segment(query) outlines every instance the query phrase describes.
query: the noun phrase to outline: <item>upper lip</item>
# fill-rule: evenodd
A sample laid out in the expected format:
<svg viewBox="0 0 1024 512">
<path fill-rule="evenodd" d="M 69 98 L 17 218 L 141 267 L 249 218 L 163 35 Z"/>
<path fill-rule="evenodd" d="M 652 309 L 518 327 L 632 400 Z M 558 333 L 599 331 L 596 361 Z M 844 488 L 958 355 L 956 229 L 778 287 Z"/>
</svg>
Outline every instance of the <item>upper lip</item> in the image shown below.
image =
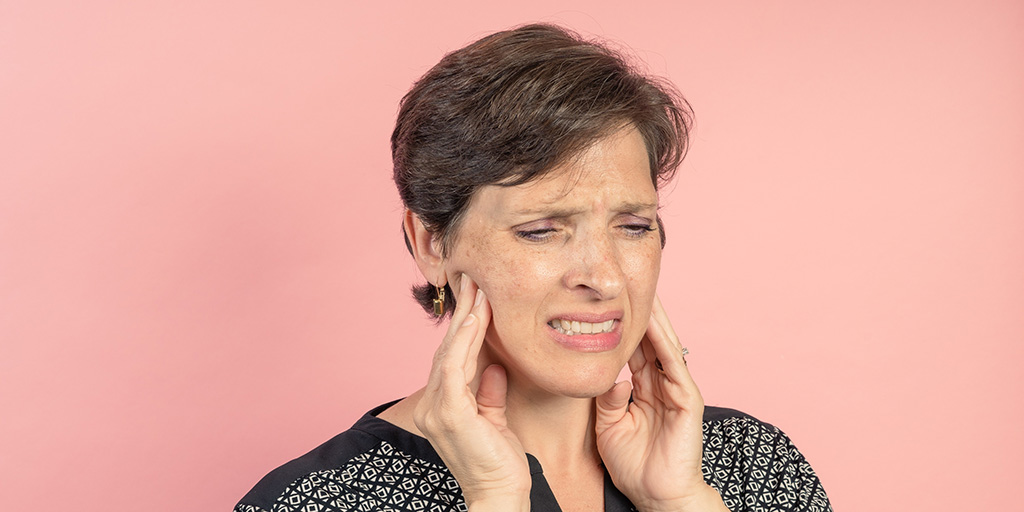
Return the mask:
<svg viewBox="0 0 1024 512">
<path fill-rule="evenodd" d="M 575 321 L 593 323 L 599 323 L 611 320 L 619 320 L 622 316 L 622 311 L 607 311 L 609 312 L 597 313 L 575 312 L 552 316 L 548 321 L 559 320 Z"/>
</svg>

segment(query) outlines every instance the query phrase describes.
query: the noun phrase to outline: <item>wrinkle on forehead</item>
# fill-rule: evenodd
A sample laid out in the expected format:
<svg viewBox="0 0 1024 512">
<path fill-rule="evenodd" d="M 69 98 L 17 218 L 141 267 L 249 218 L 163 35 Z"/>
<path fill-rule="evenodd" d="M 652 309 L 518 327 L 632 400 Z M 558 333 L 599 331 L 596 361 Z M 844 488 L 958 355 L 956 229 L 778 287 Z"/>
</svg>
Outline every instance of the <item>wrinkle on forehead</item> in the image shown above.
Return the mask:
<svg viewBox="0 0 1024 512">
<path fill-rule="evenodd" d="M 482 186 L 474 192 L 450 234 L 449 241 L 453 247 L 470 216 L 469 211 L 486 212 L 493 214 L 522 214 L 541 213 L 551 216 L 566 216 L 584 209 L 580 206 L 560 204 L 582 184 L 596 180 L 600 183 L 621 175 L 619 166 L 643 168 L 645 180 L 642 185 L 627 187 L 626 192 L 615 197 L 615 204 L 605 205 L 599 201 L 598 207 L 609 206 L 624 213 L 635 213 L 642 210 L 658 208 L 657 187 L 651 176 L 650 162 L 645 139 L 630 123 L 596 140 L 584 149 L 537 177 L 527 182 L 513 185 L 500 183 Z M 624 162 L 608 154 L 621 154 L 624 143 L 631 153 L 628 161 Z M 626 139 L 633 139 L 640 144 L 627 144 Z M 585 210 L 591 210 L 595 205 L 591 204 Z"/>
<path fill-rule="evenodd" d="M 563 187 L 558 196 L 550 198 L 548 202 L 553 202 L 566 196 L 586 177 L 595 172 L 603 171 L 605 169 L 596 169 L 594 162 L 600 162 L 608 160 L 603 156 L 610 150 L 608 142 L 617 142 L 632 135 L 640 138 L 641 144 L 644 149 L 644 155 L 649 175 L 650 167 L 646 144 L 639 132 L 631 124 L 627 124 L 594 141 L 583 150 L 573 155 L 538 178 L 535 182 L 564 179 Z"/>
<path fill-rule="evenodd" d="M 529 202 L 539 206 L 535 208 L 522 208 L 518 211 L 530 212 L 530 210 L 547 211 L 578 188 L 582 183 L 595 181 L 600 184 L 621 175 L 619 166 L 643 168 L 645 179 L 639 189 L 634 186 L 629 188 L 627 196 L 623 198 L 625 205 L 616 205 L 616 209 L 631 212 L 648 207 L 657 207 L 657 188 L 650 176 L 650 166 L 647 156 L 645 143 L 639 133 L 633 127 L 629 126 L 595 142 L 584 151 L 576 155 L 571 159 L 532 181 L 514 186 L 497 186 L 503 189 L 516 189 L 510 196 L 517 197 L 532 195 Z M 628 138 L 635 138 L 640 145 L 630 147 L 637 152 L 631 155 L 635 160 L 624 162 L 608 154 L 621 154 L 623 145 Z M 653 203 L 646 196 L 648 182 L 654 195 Z M 557 187 L 548 186 L 557 183 Z"/>
</svg>

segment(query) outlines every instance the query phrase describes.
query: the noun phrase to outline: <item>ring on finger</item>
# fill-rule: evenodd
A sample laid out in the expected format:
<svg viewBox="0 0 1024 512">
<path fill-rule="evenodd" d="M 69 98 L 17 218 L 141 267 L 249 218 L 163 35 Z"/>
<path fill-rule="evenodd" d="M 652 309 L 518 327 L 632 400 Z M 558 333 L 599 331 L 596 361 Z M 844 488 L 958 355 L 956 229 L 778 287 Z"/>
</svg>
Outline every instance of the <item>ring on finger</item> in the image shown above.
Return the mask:
<svg viewBox="0 0 1024 512">
<path fill-rule="evenodd" d="M 687 360 L 686 362 L 685 356 L 689 354 L 689 351 L 687 347 L 680 347 L 682 353 L 684 365 L 687 365 Z M 655 358 L 655 364 L 656 368 L 661 372 L 665 372 L 663 366 L 659 358 Z"/>
</svg>

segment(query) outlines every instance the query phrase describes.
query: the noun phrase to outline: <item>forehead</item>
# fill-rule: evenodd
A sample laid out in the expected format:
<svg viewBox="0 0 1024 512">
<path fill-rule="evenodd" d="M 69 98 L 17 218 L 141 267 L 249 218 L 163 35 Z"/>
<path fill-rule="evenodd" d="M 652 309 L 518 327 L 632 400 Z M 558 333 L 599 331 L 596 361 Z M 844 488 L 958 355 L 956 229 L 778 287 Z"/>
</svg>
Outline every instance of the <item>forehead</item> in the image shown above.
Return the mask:
<svg viewBox="0 0 1024 512">
<path fill-rule="evenodd" d="M 523 184 L 512 186 L 491 185 L 483 187 L 475 193 L 470 205 L 470 210 L 495 213 L 512 210 L 519 211 L 540 210 L 570 204 L 599 204 L 611 208 L 624 204 L 657 204 L 657 193 L 652 180 L 649 158 L 643 138 L 635 128 L 628 127 L 599 140 L 575 157 L 537 179 Z"/>
</svg>

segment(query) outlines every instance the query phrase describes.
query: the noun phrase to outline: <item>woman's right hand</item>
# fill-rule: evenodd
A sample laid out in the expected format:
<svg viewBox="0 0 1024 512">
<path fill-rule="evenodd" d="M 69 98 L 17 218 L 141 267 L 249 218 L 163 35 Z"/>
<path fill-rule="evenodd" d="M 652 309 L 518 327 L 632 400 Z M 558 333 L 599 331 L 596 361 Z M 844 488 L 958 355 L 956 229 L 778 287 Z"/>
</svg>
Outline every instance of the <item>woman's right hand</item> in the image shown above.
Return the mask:
<svg viewBox="0 0 1024 512">
<path fill-rule="evenodd" d="M 470 510 L 530 510 L 531 478 L 527 458 L 520 442 L 508 426 L 505 412 L 507 383 L 504 367 L 490 364 L 479 376 L 479 385 L 474 393 L 473 382 L 478 376 L 478 359 L 491 314 L 485 295 L 470 278 L 463 273 L 456 307 L 445 337 L 434 356 L 427 386 L 414 411 L 414 423 L 431 443 L 458 482 Z"/>
</svg>

